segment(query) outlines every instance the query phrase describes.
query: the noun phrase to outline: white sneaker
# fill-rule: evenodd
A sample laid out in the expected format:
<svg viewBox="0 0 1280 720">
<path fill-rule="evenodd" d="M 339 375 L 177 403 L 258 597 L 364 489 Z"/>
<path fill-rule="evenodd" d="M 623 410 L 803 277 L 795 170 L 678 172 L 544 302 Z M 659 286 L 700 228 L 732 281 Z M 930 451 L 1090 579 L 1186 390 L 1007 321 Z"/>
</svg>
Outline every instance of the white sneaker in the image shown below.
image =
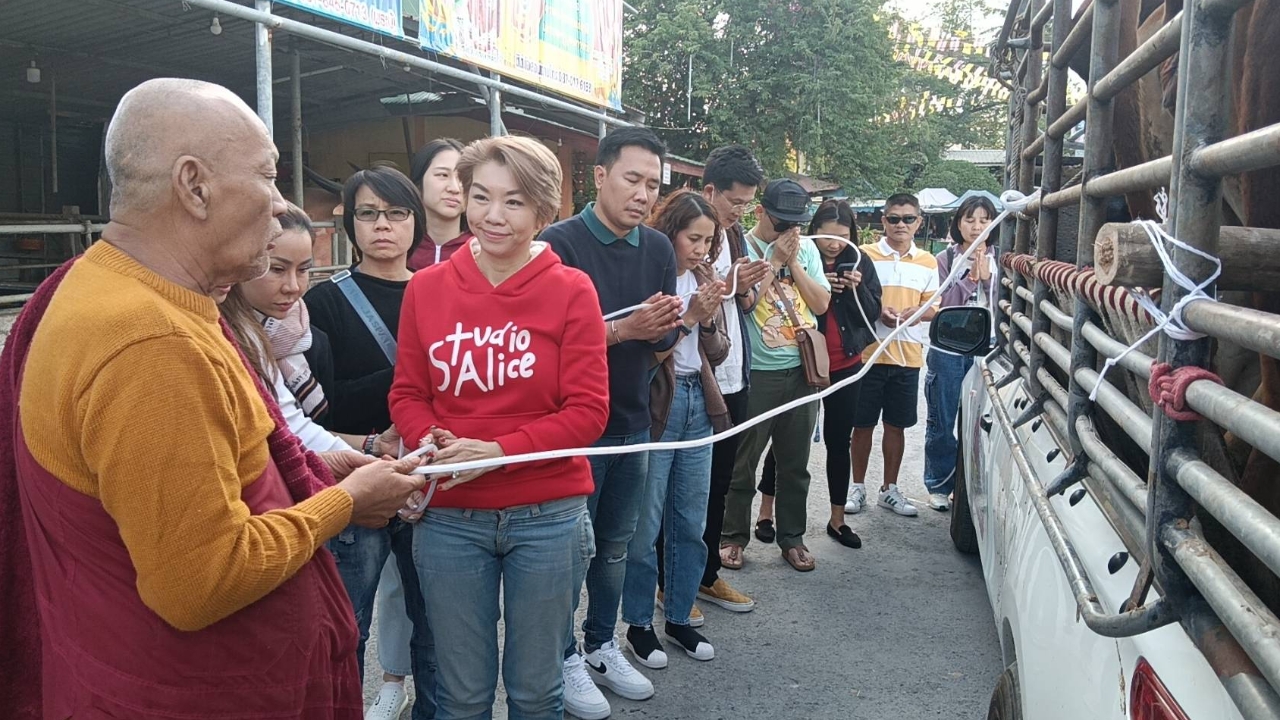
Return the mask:
<svg viewBox="0 0 1280 720">
<path fill-rule="evenodd" d="M 866 501 L 866 493 L 864 484 L 856 483 L 851 483 L 849 495 L 844 510 L 846 514 L 856 514 L 862 511 Z"/>
<path fill-rule="evenodd" d="M 610 705 L 594 682 L 581 654 L 576 653 L 563 662 L 563 679 L 564 711 L 568 714 L 583 720 L 603 720 L 611 714 Z"/>
<path fill-rule="evenodd" d="M 931 493 L 929 500 L 929 507 L 942 513 L 950 509 L 950 500 L 947 494 Z"/>
<path fill-rule="evenodd" d="M 896 484 L 891 484 L 888 489 L 880 493 L 878 505 L 889 509 L 902 516 L 913 517 L 918 514 L 916 507 L 909 502 L 901 492 Z"/>
<path fill-rule="evenodd" d="M 397 720 L 408 705 L 408 696 L 403 682 L 385 682 L 381 687 L 375 701 L 366 712 L 364 716 L 365 720 Z"/>
<path fill-rule="evenodd" d="M 590 670 L 590 675 L 597 685 L 603 685 L 621 697 L 632 700 L 646 700 L 654 695 L 654 687 L 650 680 L 634 669 L 622 653 L 615 641 L 611 640 L 596 651 L 587 653 L 586 662 Z"/>
</svg>

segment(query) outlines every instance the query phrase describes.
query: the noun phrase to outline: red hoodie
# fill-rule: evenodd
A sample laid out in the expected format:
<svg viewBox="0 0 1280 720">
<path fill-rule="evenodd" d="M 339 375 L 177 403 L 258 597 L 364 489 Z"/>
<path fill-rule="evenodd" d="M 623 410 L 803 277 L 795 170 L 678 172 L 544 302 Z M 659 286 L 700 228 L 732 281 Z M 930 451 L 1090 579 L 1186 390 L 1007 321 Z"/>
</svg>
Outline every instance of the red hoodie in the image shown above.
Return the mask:
<svg viewBox="0 0 1280 720">
<path fill-rule="evenodd" d="M 416 273 L 407 287 L 400 322 L 396 371 L 389 402 L 393 422 L 411 447 L 435 425 L 459 437 L 498 442 L 506 455 L 589 446 L 603 434 L 609 411 L 605 328 L 595 288 L 586 273 L 566 266 L 545 243 L 533 243 L 534 259 L 495 288 L 479 269 L 469 246 L 455 253 L 449 261 Z M 520 464 L 495 470 L 446 492 L 435 494 L 433 506 L 495 509 L 539 503 L 593 492 L 593 479 L 586 458 L 579 458 Z"/>
<path fill-rule="evenodd" d="M 459 236 L 442 244 L 438 244 L 428 235 L 424 234 L 423 239 L 409 256 L 406 263 L 409 270 L 415 272 L 448 261 L 459 248 L 465 247 L 474 236 L 471 232 L 464 230 Z"/>
</svg>

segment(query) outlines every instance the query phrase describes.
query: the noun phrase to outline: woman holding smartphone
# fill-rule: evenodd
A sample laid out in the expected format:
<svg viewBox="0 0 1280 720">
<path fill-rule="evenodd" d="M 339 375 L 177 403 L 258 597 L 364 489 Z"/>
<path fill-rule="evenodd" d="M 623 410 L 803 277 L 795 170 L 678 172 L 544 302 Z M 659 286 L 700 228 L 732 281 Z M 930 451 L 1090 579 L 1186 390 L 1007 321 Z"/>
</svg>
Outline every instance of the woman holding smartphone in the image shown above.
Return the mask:
<svg viewBox="0 0 1280 720">
<path fill-rule="evenodd" d="M 821 254 L 825 273 L 832 290 L 832 301 L 827 312 L 818 316 L 818 327 L 824 335 L 830 360 L 830 376 L 833 385 L 857 373 L 862 367 L 861 351 L 877 339 L 868 322 L 878 318 L 881 310 L 881 287 L 871 259 L 840 240 L 818 239 L 814 241 Z M 823 399 L 823 440 L 827 451 L 826 470 L 830 495 L 830 519 L 826 529 L 828 535 L 848 548 L 861 548 L 861 538 L 843 521 L 851 476 L 851 444 L 855 408 L 858 400 L 860 382 L 854 382 Z M 820 204 L 811 221 L 808 234 L 833 236 L 848 240 L 853 237 L 854 214 L 846 201 L 832 199 Z M 766 459 L 759 490 L 762 494 L 761 510 L 756 527 L 756 537 L 765 543 L 774 540 L 773 510 L 775 487 L 775 461 L 771 450 Z"/>
</svg>

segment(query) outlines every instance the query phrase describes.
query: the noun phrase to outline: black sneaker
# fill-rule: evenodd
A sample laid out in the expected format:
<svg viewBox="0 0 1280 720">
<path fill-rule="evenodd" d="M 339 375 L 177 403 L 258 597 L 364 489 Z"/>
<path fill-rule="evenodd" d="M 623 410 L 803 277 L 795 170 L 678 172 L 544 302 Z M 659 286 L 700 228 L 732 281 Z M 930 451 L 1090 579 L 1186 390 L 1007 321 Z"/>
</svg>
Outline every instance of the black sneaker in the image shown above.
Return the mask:
<svg viewBox="0 0 1280 720">
<path fill-rule="evenodd" d="M 630 626 L 626 634 L 627 645 L 638 662 L 646 667 L 653 669 L 662 669 L 668 666 L 668 657 L 652 626 Z"/>
<path fill-rule="evenodd" d="M 713 659 L 715 655 L 713 647 L 705 637 L 688 625 L 678 625 L 667 621 L 664 627 L 664 631 L 667 636 L 681 645 L 689 657 L 702 661 L 708 661 Z"/>
</svg>

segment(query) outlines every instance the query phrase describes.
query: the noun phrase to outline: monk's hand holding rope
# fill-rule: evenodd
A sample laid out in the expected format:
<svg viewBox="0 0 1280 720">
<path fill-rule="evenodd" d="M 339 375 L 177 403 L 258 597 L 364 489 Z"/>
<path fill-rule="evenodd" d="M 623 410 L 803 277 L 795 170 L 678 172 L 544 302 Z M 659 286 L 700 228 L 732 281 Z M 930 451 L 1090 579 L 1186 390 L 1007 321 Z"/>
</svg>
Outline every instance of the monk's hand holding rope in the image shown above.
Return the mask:
<svg viewBox="0 0 1280 720">
<path fill-rule="evenodd" d="M 337 486 L 347 492 L 352 499 L 351 523 L 368 528 L 379 528 L 384 526 L 406 503 L 413 492 L 422 488 L 426 480 L 425 476 L 410 474 L 422 463 L 422 459 L 417 457 L 398 460 L 378 460 L 371 457 L 348 453 L 353 456 L 352 463 L 361 465 L 345 477 Z M 325 455 L 337 453 L 321 453 Z"/>
<path fill-rule="evenodd" d="M 442 464 L 465 463 L 503 457 L 505 454 L 501 446 L 497 443 L 464 438 L 454 440 L 436 454 L 435 463 Z M 489 467 L 455 473 L 449 476 L 440 484 L 439 489 L 445 491 L 479 477 L 495 468 Z"/>
</svg>

